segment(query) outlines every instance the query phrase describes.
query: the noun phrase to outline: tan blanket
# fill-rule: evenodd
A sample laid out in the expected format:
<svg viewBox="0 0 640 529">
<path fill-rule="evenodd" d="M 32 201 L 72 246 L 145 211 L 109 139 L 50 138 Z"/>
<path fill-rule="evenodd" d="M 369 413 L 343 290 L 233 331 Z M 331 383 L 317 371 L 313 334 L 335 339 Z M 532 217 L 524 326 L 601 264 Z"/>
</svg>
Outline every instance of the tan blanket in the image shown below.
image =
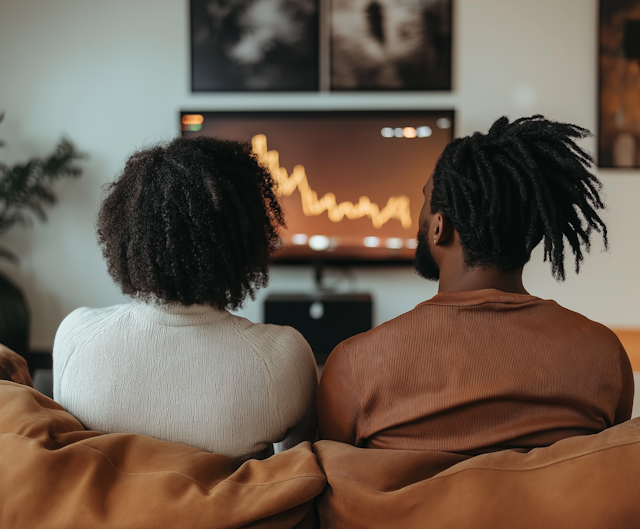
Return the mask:
<svg viewBox="0 0 640 529">
<path fill-rule="evenodd" d="M 22 357 L 2 344 L 0 344 L 0 380 L 7 380 L 33 387 L 33 382 L 29 372 L 28 366 L 26 360 Z"/>
<path fill-rule="evenodd" d="M 232 459 L 185 446 L 133 434 L 104 434 L 85 430 L 79 422 L 53 401 L 25 385 L 0 381 L 0 529 L 238 528 L 310 528 L 316 523 L 311 501 L 316 497 L 322 528 L 549 529 L 640 529 L 640 419 L 632 420 L 596 435 L 570 438 L 526 453 L 511 450 L 473 457 L 437 452 L 361 449 L 327 440 L 315 444 L 312 450 L 308 442 L 263 461 L 251 460 L 240 466 Z M 0 379 L 9 377 L 29 383 L 28 372 L 16 354 L 0 349 Z"/>
<path fill-rule="evenodd" d="M 251 460 L 241 466 L 232 459 L 186 446 L 131 434 L 104 434 L 84 430 L 79 422 L 56 403 L 31 388 L 6 381 L 0 383 L 0 527 L 8 529 L 99 529 L 155 528 L 205 529 L 246 527 L 273 528 L 309 527 L 313 525 L 312 499 L 324 489 L 326 479 L 308 442 L 263 461 Z"/>
<path fill-rule="evenodd" d="M 469 458 L 446 453 L 361 449 L 330 441 L 317 442 L 313 446 L 329 483 L 318 503 L 321 526 L 355 529 L 399 528 L 476 529 L 640 529 L 640 419 L 635 419 L 595 435 L 567 438 L 549 447 L 534 449 L 527 453 L 508 450 Z"/>
</svg>

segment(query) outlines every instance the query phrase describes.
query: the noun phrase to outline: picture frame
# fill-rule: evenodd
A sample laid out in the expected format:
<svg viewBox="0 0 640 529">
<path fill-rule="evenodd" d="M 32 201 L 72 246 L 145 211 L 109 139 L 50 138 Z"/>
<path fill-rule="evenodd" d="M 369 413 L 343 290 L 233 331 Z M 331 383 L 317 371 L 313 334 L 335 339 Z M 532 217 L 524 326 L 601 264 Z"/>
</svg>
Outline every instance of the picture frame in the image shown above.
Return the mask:
<svg viewBox="0 0 640 529">
<path fill-rule="evenodd" d="M 331 76 L 331 91 L 450 91 L 452 83 L 452 0 L 330 0 Z"/>
<path fill-rule="evenodd" d="M 599 46 L 598 147 L 598 167 L 605 168 L 627 169 L 640 167 L 640 0 L 600 0 Z"/>
<path fill-rule="evenodd" d="M 190 0 L 191 87 L 193 92 L 319 91 L 319 46 L 320 0 Z"/>
</svg>

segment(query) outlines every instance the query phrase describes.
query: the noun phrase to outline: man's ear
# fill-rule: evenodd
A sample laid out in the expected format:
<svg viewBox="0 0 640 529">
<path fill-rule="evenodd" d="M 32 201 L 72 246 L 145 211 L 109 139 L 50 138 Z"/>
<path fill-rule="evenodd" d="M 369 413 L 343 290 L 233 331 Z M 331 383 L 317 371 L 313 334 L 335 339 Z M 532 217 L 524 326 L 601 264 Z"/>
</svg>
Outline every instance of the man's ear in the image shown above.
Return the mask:
<svg viewBox="0 0 640 529">
<path fill-rule="evenodd" d="M 448 218 L 441 213 L 436 213 L 432 218 L 432 231 L 431 235 L 434 245 L 445 245 L 453 240 L 453 233 L 454 231 L 451 223 Z"/>
</svg>

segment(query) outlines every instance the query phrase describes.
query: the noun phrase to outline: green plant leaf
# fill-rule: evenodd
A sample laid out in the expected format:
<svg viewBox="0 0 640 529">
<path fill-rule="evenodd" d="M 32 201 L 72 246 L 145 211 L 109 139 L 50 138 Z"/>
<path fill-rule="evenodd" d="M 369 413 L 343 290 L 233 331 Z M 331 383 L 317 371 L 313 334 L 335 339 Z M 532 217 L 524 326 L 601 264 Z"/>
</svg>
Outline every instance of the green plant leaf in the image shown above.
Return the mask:
<svg viewBox="0 0 640 529">
<path fill-rule="evenodd" d="M 25 212 L 29 211 L 42 221 L 47 221 L 46 208 L 57 203 L 57 198 L 50 184 L 62 178 L 78 178 L 82 173 L 82 169 L 74 163 L 87 157 L 79 152 L 69 140 L 63 138 L 57 145 L 52 154 L 43 159 L 35 157 L 28 161 L 10 166 L 0 163 L 0 235 L 17 224 L 28 225 L 31 219 Z M 8 250 L 0 248 L 0 258 L 16 261 L 17 257 Z M 0 114 L 1 121 L 5 114 Z"/>
<path fill-rule="evenodd" d="M 13 263 L 18 263 L 19 261 L 18 257 L 12 252 L 2 247 L 0 247 L 0 259 L 4 259 L 9 261 Z"/>
</svg>

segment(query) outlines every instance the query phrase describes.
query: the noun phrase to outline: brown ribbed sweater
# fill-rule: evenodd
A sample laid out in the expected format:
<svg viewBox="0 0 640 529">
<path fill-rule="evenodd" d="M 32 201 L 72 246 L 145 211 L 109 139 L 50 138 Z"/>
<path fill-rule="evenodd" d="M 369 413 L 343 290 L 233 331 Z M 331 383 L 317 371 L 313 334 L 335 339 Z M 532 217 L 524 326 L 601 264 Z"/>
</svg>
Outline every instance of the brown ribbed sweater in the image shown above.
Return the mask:
<svg viewBox="0 0 640 529">
<path fill-rule="evenodd" d="M 508 448 L 529 448 L 549 445 L 562 438 L 598 432 L 630 418 L 634 391 L 632 370 L 624 349 L 615 335 L 607 328 L 553 302 L 526 295 L 504 293 L 496 289 L 469 292 L 441 293 L 407 313 L 372 330 L 349 339 L 337 346 L 324 367 L 317 398 L 319 437 L 372 448 L 445 451 L 474 454 Z"/>
</svg>

